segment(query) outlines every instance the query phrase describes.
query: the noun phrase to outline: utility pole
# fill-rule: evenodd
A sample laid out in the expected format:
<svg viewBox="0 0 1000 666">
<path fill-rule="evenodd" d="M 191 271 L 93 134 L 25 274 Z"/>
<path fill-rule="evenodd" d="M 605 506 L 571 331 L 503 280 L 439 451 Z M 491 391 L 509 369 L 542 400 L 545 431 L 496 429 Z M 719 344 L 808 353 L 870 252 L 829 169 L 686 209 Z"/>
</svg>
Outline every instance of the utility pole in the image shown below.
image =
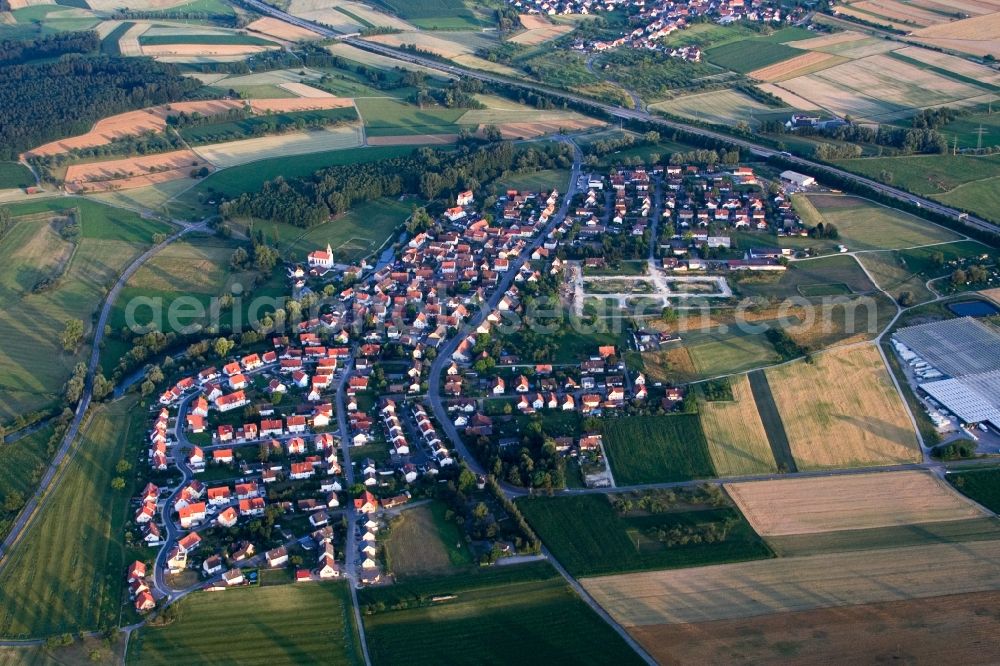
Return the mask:
<svg viewBox="0 0 1000 666">
<path fill-rule="evenodd" d="M 983 135 L 986 131 L 981 124 L 976 131 L 977 137 L 977 150 L 981 150 L 982 146 Z"/>
<path fill-rule="evenodd" d="M 957 132 L 954 137 L 953 146 L 953 156 L 957 155 L 957 145 L 958 137 Z"/>
</svg>

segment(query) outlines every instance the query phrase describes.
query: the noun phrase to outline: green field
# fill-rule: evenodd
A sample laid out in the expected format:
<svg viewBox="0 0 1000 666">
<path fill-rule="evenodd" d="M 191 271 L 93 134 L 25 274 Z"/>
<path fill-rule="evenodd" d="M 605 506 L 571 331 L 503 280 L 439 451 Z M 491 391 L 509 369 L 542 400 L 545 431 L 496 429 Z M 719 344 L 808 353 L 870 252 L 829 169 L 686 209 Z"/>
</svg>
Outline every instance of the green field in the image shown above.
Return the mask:
<svg viewBox="0 0 1000 666">
<path fill-rule="evenodd" d="M 183 44 L 216 45 L 278 46 L 275 42 L 257 36 L 242 34 L 191 34 L 189 35 L 140 35 L 139 40 L 140 46 L 157 46 Z"/>
<path fill-rule="evenodd" d="M 193 219 L 198 219 L 216 212 L 219 201 L 223 198 L 234 198 L 240 194 L 260 189 L 265 182 L 281 176 L 288 180 L 308 176 L 326 167 L 357 163 L 364 163 L 411 154 L 418 146 L 390 146 L 347 149 L 265 160 L 222 170 L 212 174 L 179 196 L 171 205 L 172 214 Z"/>
<path fill-rule="evenodd" d="M 335 665 L 363 665 L 347 583 L 328 583 L 290 584 L 228 590 L 222 593 L 196 593 L 184 599 L 177 607 L 179 618 L 166 627 L 145 627 L 132 636 L 128 649 L 128 664 L 222 663 L 257 664 L 266 665 L 319 663 Z"/>
<path fill-rule="evenodd" d="M 499 178 L 496 185 L 498 193 L 502 193 L 509 189 L 535 192 L 548 191 L 555 189 L 564 193 L 569 182 L 570 171 L 558 169 L 550 169 L 516 174 L 510 174 Z"/>
<path fill-rule="evenodd" d="M 898 301 L 904 293 L 909 293 L 913 304 L 933 299 L 934 295 L 925 285 L 927 277 L 911 271 L 900 251 L 889 252 L 867 253 L 859 255 L 859 259 L 880 287 Z"/>
<path fill-rule="evenodd" d="M 19 414 L 53 406 L 73 368 L 86 352 L 86 343 L 76 354 L 63 351 L 59 338 L 67 320 L 79 319 L 90 329 L 92 318 L 109 287 L 131 259 L 151 244 L 153 234 L 170 230 L 166 225 L 144 220 L 135 214 L 80 198 L 54 198 L 9 206 L 16 216 L 31 215 L 19 222 L 0 242 L 0 294 L 4 299 L 4 307 L 0 311 L 0 420 L 6 421 Z M 64 241 L 57 230 L 64 217 L 55 213 L 75 209 L 80 231 L 77 242 Z M 54 286 L 38 292 L 37 287 L 45 280 L 60 277 Z M 91 339 L 92 330 L 85 330 L 85 339 Z"/>
<path fill-rule="evenodd" d="M 263 135 L 275 132 L 329 125 L 357 120 L 357 113 L 353 107 L 338 108 L 253 116 L 239 120 L 209 123 L 182 128 L 179 133 L 188 144 L 197 145 L 216 143 Z"/>
<path fill-rule="evenodd" d="M 0 190 L 6 189 L 23 188 L 34 185 L 35 180 L 29 169 L 21 164 L 13 162 L 0 162 Z"/>
<path fill-rule="evenodd" d="M 25 501 L 30 497 L 50 458 L 47 445 L 54 432 L 54 426 L 49 425 L 10 444 L 0 443 L 0 504 L 12 493 L 19 493 Z M 16 514 L 5 513 L 0 509 L 0 540 L 5 537 Z"/>
<path fill-rule="evenodd" d="M 849 170 L 908 190 L 916 194 L 933 198 L 949 205 L 960 207 L 995 222 L 1000 222 L 1000 209 L 997 204 L 1000 197 L 1000 155 L 983 156 L 945 155 L 867 158 L 838 161 L 837 165 Z"/>
<path fill-rule="evenodd" d="M 266 221 L 255 221 L 255 229 L 263 231 L 270 242 L 283 252 L 289 252 L 298 260 L 303 260 L 310 251 L 325 248 L 329 243 L 338 261 L 353 262 L 371 254 L 390 238 L 410 214 L 412 207 L 420 203 L 415 201 L 401 201 L 391 198 L 384 198 L 375 201 L 360 203 L 351 210 L 323 224 L 306 229 L 285 224 Z"/>
<path fill-rule="evenodd" d="M 799 287 L 820 284 L 843 284 L 856 293 L 867 293 L 873 290 L 874 286 L 858 263 L 851 256 L 831 256 L 817 259 L 795 262 L 777 279 L 769 276 L 751 278 L 739 282 L 739 290 L 747 295 L 767 296 L 774 298 L 789 298 L 801 296 Z"/>
<path fill-rule="evenodd" d="M 716 476 L 708 451 L 707 445 L 697 414 L 679 414 L 667 416 L 641 417 L 627 417 L 605 420 L 603 426 L 605 447 L 616 483 L 622 485 L 679 481 Z"/>
<path fill-rule="evenodd" d="M 806 195 L 807 200 L 825 223 L 834 225 L 838 229 L 839 238 L 835 241 L 808 239 L 811 247 L 828 247 L 832 249 L 838 244 L 843 244 L 851 251 L 893 249 L 940 242 L 958 240 L 958 234 L 913 216 L 859 197 L 839 195 Z"/>
<path fill-rule="evenodd" d="M 136 489 L 136 482 L 129 483 L 124 491 L 116 492 L 111 487 L 111 480 L 116 475 L 114 463 L 121 458 L 135 459 L 128 452 L 137 450 L 144 438 L 144 411 L 136 409 L 132 398 L 94 408 L 75 445 L 61 477 L 21 540 L 11 552 L 0 577 L 0 636 L 7 638 L 43 637 L 54 634 L 98 629 L 103 626 L 118 626 L 124 581 L 122 574 L 129 556 L 122 542 L 123 527 L 132 510 L 126 500 Z"/>
<path fill-rule="evenodd" d="M 959 148 L 975 148 L 980 145 L 978 128 L 982 127 L 984 131 L 982 135 L 982 146 L 1000 146 L 1000 113 L 991 114 L 985 113 L 980 113 L 960 117 L 944 126 L 940 131 L 946 135 L 952 142 L 957 135 Z"/>
<path fill-rule="evenodd" d="M 389 98 L 366 98 L 356 100 L 357 109 L 364 121 L 366 131 L 369 136 L 383 136 L 429 134 L 456 133 L 461 129 L 455 122 L 466 112 L 462 109 L 432 108 L 424 109 Z"/>
<path fill-rule="evenodd" d="M 705 508 L 688 511 L 680 510 L 641 515 L 620 515 L 603 493 L 551 498 L 520 498 L 517 503 L 532 527 L 562 565 L 574 576 L 604 575 L 636 571 L 699 566 L 770 557 L 770 551 L 735 507 Z M 728 520 L 732 523 L 721 541 L 696 543 L 694 539 L 683 545 L 668 545 L 649 537 L 650 530 L 682 530 L 723 523 Z"/>
<path fill-rule="evenodd" d="M 507 664 L 520 661 L 549 664 L 635 664 L 641 662 L 622 639 L 574 593 L 547 562 L 493 568 L 469 574 L 430 579 L 415 580 L 380 588 L 369 588 L 358 591 L 362 609 L 379 609 L 373 614 L 365 614 L 364 621 L 372 663 L 377 665 L 418 664 Z M 437 602 L 431 599 L 453 596 Z"/>
<path fill-rule="evenodd" d="M 1000 512 L 1000 468 L 989 468 L 987 469 L 949 472 L 945 477 L 956 489 L 993 512 Z"/>
<path fill-rule="evenodd" d="M 719 66 L 741 73 L 746 73 L 801 55 L 803 51 L 783 44 L 765 39 L 751 38 L 714 47 L 707 50 L 705 54 L 708 61 Z"/>
<path fill-rule="evenodd" d="M 481 22 L 462 0 L 377 0 L 376 4 L 381 5 L 392 13 L 401 17 L 420 28 L 448 30 L 475 29 L 482 27 Z"/>
<path fill-rule="evenodd" d="M 710 330 L 685 338 L 685 343 L 699 378 L 706 378 L 745 371 L 780 361 L 780 357 L 764 334 L 738 330 L 731 330 L 724 333 Z"/>
</svg>

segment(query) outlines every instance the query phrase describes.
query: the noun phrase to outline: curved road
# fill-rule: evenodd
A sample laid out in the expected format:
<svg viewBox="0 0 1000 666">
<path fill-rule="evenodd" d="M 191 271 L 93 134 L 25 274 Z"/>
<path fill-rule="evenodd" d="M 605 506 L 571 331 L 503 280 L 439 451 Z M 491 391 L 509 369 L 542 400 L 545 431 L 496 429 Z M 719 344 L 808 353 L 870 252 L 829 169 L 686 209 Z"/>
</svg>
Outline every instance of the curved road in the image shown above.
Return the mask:
<svg viewBox="0 0 1000 666">
<path fill-rule="evenodd" d="M 47 491 L 59 473 L 76 437 L 93 397 L 93 382 L 100 359 L 101 346 L 104 336 L 104 330 L 117 297 L 127 281 L 143 264 L 165 247 L 191 231 L 202 229 L 203 224 L 185 226 L 159 244 L 152 247 L 139 256 L 122 272 L 105 299 L 95 330 L 90 359 L 88 364 L 84 390 L 75 412 L 74 417 L 53 459 L 38 485 L 35 492 L 25 505 L 12 526 L 8 535 L 0 546 L 0 571 L 7 562 L 7 555 L 23 535 L 31 520 L 44 503 Z"/>
</svg>

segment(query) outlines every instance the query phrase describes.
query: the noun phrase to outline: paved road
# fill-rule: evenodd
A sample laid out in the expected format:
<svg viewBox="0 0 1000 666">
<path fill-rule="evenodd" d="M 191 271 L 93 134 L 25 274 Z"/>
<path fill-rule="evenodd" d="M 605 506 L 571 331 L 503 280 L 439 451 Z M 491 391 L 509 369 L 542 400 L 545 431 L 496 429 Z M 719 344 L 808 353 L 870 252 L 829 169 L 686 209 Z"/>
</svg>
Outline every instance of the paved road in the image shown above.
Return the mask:
<svg viewBox="0 0 1000 666">
<path fill-rule="evenodd" d="M 185 226 L 162 242 L 149 249 L 133 261 L 119 277 L 105 299 L 95 330 L 91 354 L 87 368 L 84 391 L 78 404 L 73 418 L 60 446 L 32 496 L 25 505 L 12 527 L 7 537 L 0 546 L 0 571 L 7 563 L 7 555 L 23 535 L 31 520 L 44 503 L 48 490 L 59 473 L 63 463 L 70 451 L 93 397 L 93 382 L 99 363 L 104 331 L 116 299 L 127 281 L 143 264 L 165 247 L 191 231 L 204 229 L 202 224 Z"/>
</svg>

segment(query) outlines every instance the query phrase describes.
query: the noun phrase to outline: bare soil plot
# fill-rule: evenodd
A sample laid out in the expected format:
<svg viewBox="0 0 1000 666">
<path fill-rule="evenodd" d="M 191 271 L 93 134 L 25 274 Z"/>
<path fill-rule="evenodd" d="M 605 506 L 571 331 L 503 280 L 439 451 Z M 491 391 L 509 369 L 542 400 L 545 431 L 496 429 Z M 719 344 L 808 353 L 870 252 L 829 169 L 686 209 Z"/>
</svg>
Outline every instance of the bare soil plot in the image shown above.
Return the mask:
<svg viewBox="0 0 1000 666">
<path fill-rule="evenodd" d="M 793 478 L 767 481 L 727 484 L 725 488 L 759 535 L 774 536 L 872 528 L 978 518 L 988 515 L 937 477 L 921 470 L 811 478 Z"/>
<path fill-rule="evenodd" d="M 270 17 L 265 17 L 249 23 L 246 27 L 247 30 L 255 32 L 282 40 L 294 42 L 321 38 L 319 34 L 311 30 L 298 26 Z"/>
<path fill-rule="evenodd" d="M 674 625 L 652 625 L 632 628 L 630 632 L 660 664 L 798 664 L 877 663 L 933 664 L 954 663 L 981 665 L 994 663 L 999 646 L 997 636 L 1000 631 L 1000 593 L 994 591 L 769 615 L 745 619 Z"/>
<path fill-rule="evenodd" d="M 992 288 L 994 289 L 983 290 L 978 293 L 996 303 L 1000 304 L 1000 288 Z"/>
<path fill-rule="evenodd" d="M 873 344 L 831 350 L 815 356 L 812 363 L 801 361 L 768 369 L 766 374 L 798 467 L 804 469 L 894 464 L 920 461 L 920 453 L 913 426 L 901 400 L 892 383 L 879 353 Z"/>
<path fill-rule="evenodd" d="M 65 181 L 65 186 L 68 192 L 103 191 L 143 187 L 170 180 L 187 177 L 192 169 L 207 166 L 205 161 L 191 150 L 182 150 L 154 155 L 73 165 L 68 166 Z"/>
<path fill-rule="evenodd" d="M 699 413 L 713 465 L 720 477 L 773 472 L 778 471 L 764 427 L 757 409 L 747 376 L 742 375 L 729 378 L 734 400 L 703 402 L 699 405 Z"/>
<path fill-rule="evenodd" d="M 914 36 L 922 42 L 943 48 L 950 48 L 974 55 L 982 56 L 989 55 L 1000 56 L 1000 10 L 998 12 L 929 27 L 914 32 Z"/>
<path fill-rule="evenodd" d="M 765 82 L 774 82 L 805 75 L 828 68 L 846 61 L 847 58 L 817 51 L 810 51 L 799 56 L 750 72 L 749 76 Z"/>
<path fill-rule="evenodd" d="M 626 627 L 728 620 L 780 613 L 940 596 L 941 592 L 968 593 L 1000 589 L 1000 540 L 942 544 L 764 560 L 687 569 L 608 576 L 581 580 L 582 584 L 601 606 Z"/>
<path fill-rule="evenodd" d="M 297 155 L 361 146 L 361 128 L 356 125 L 341 125 L 304 132 L 299 132 L 241 140 L 198 147 L 196 151 L 199 156 L 219 168 L 224 168 L 268 158 Z"/>
</svg>

